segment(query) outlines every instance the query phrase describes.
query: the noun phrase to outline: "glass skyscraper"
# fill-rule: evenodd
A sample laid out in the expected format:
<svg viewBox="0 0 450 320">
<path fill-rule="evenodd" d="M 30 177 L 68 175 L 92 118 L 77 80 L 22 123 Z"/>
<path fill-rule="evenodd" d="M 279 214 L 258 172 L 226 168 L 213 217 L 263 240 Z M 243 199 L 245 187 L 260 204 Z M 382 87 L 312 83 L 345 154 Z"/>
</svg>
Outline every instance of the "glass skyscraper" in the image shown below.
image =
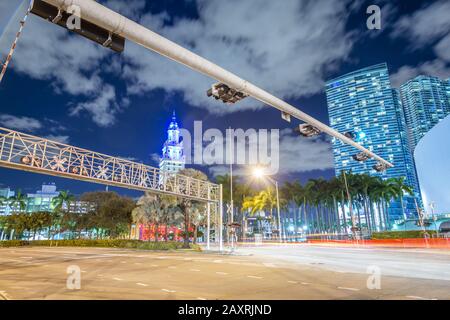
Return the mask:
<svg viewBox="0 0 450 320">
<path fill-rule="evenodd" d="M 403 105 L 411 143 L 412 151 L 422 137 L 440 121 L 450 114 L 450 85 L 448 80 L 442 80 L 438 78 L 430 76 L 424 76 L 422 75 L 410 80 L 401 86 L 401 93 Z"/>
<path fill-rule="evenodd" d="M 340 174 L 342 170 L 360 174 L 365 173 L 383 178 L 405 177 L 406 181 L 414 189 L 414 196 L 409 196 L 405 196 L 404 201 L 405 214 L 408 218 L 416 215 L 417 213 L 414 197 L 418 200 L 418 205 L 422 204 L 419 186 L 412 156 L 410 150 L 406 128 L 406 124 L 398 91 L 392 89 L 386 64 L 382 63 L 355 71 L 326 82 L 326 89 L 330 126 L 341 133 L 352 133 L 358 143 L 395 165 L 384 172 L 377 172 L 372 167 L 376 164 L 376 160 L 370 159 L 365 162 L 357 162 L 352 157 L 358 150 L 336 139 L 332 139 L 336 175 Z M 394 201 L 390 207 L 389 213 L 392 220 L 403 219 L 400 201 Z"/>
</svg>

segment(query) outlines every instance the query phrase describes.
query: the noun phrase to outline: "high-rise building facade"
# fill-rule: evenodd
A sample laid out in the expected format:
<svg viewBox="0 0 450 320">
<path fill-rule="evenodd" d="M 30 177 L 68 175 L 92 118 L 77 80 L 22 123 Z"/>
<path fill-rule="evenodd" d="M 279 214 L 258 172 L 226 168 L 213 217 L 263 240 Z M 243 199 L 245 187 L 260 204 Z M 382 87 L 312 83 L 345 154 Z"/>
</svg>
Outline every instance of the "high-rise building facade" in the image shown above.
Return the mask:
<svg viewBox="0 0 450 320">
<path fill-rule="evenodd" d="M 9 206 L 8 199 L 15 196 L 15 192 L 13 191 L 9 188 L 4 188 L 0 189 L 0 196 L 1 200 L 0 205 L 0 216 L 9 215 L 13 209 Z"/>
<path fill-rule="evenodd" d="M 434 77 L 421 75 L 404 83 L 401 87 L 402 102 L 405 112 L 406 121 L 412 149 L 413 150 L 422 137 L 440 121 L 450 114 L 450 86 L 448 81 Z"/>
<path fill-rule="evenodd" d="M 377 161 L 373 159 L 363 162 L 358 162 L 351 157 L 360 151 L 336 139 L 332 139 L 336 176 L 343 171 L 359 174 L 365 173 L 385 179 L 391 178 L 404 177 L 409 185 L 414 188 L 414 196 L 404 196 L 404 210 L 402 210 L 400 201 L 394 201 L 391 205 L 389 211 L 392 220 L 403 219 L 403 211 L 407 218 L 415 216 L 417 212 L 414 197 L 420 206 L 422 204 L 419 186 L 412 156 L 410 151 L 406 129 L 406 125 L 398 92 L 392 89 L 386 64 L 382 63 L 355 71 L 331 80 L 326 83 L 326 89 L 330 126 L 339 132 L 352 134 L 358 143 L 395 165 L 384 172 L 376 172 L 373 168 Z"/>
<path fill-rule="evenodd" d="M 176 173 L 181 170 L 185 168 L 185 159 L 183 143 L 180 133 L 180 129 L 177 122 L 175 112 L 173 114 L 172 120 L 169 125 L 167 132 L 167 139 L 164 144 L 162 150 L 162 156 L 160 160 L 159 168 L 163 171 L 169 173 Z"/>
</svg>

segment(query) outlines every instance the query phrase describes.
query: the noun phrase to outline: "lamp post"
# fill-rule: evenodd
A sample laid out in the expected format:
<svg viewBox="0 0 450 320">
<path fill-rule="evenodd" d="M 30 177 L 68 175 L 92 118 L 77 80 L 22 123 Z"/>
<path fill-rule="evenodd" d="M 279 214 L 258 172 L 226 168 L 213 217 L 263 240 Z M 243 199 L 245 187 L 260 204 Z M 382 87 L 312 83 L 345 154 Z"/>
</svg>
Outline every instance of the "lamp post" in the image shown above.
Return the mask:
<svg viewBox="0 0 450 320">
<path fill-rule="evenodd" d="M 276 193 L 277 209 L 277 213 L 278 227 L 280 235 L 279 241 L 282 242 L 284 238 L 284 234 L 283 229 L 281 224 L 280 211 L 279 189 L 278 185 L 278 181 L 275 180 L 269 176 L 265 175 L 264 171 L 260 168 L 256 168 L 253 173 L 253 175 L 257 178 L 261 178 L 266 177 L 269 181 L 275 185 Z"/>
</svg>

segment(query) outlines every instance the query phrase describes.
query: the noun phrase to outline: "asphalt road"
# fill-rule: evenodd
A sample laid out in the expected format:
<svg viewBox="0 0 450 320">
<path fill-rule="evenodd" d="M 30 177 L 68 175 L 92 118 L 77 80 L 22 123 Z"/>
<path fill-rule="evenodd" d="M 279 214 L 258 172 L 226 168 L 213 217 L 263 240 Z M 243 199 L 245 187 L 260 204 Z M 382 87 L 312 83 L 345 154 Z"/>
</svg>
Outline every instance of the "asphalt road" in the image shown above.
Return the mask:
<svg viewBox="0 0 450 320">
<path fill-rule="evenodd" d="M 265 246 L 254 248 L 239 248 L 236 255 L 222 255 L 215 253 L 181 252 L 155 252 L 132 250 L 92 248 L 0 248 L 0 299 L 187 299 L 198 300 L 221 299 L 332 299 L 450 299 L 450 251 L 439 251 L 392 249 L 365 249 L 296 245 L 292 246 Z M 67 278 L 74 279 L 67 271 L 69 267 L 80 270 L 80 289 L 68 289 Z M 368 278 L 371 289 L 367 286 Z"/>
</svg>

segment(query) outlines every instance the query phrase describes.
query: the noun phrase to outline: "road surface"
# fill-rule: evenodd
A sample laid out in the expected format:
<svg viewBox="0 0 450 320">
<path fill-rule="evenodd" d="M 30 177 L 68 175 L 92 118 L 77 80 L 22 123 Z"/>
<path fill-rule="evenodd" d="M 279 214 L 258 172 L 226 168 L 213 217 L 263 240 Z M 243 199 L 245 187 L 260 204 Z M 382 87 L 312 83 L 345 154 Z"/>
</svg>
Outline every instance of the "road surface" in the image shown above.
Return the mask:
<svg viewBox="0 0 450 320">
<path fill-rule="evenodd" d="M 369 248 L 363 249 L 304 245 L 286 246 L 267 246 L 239 248 L 235 255 L 185 251 L 165 252 L 96 248 L 51 248 L 37 247 L 0 249 L 0 299 L 187 299 L 191 300 L 232 299 L 450 299 L 450 251 L 440 251 Z M 80 289 L 74 288 L 73 281 L 67 287 L 68 267 L 80 271 Z M 380 278 L 375 277 L 380 273 Z"/>
</svg>

